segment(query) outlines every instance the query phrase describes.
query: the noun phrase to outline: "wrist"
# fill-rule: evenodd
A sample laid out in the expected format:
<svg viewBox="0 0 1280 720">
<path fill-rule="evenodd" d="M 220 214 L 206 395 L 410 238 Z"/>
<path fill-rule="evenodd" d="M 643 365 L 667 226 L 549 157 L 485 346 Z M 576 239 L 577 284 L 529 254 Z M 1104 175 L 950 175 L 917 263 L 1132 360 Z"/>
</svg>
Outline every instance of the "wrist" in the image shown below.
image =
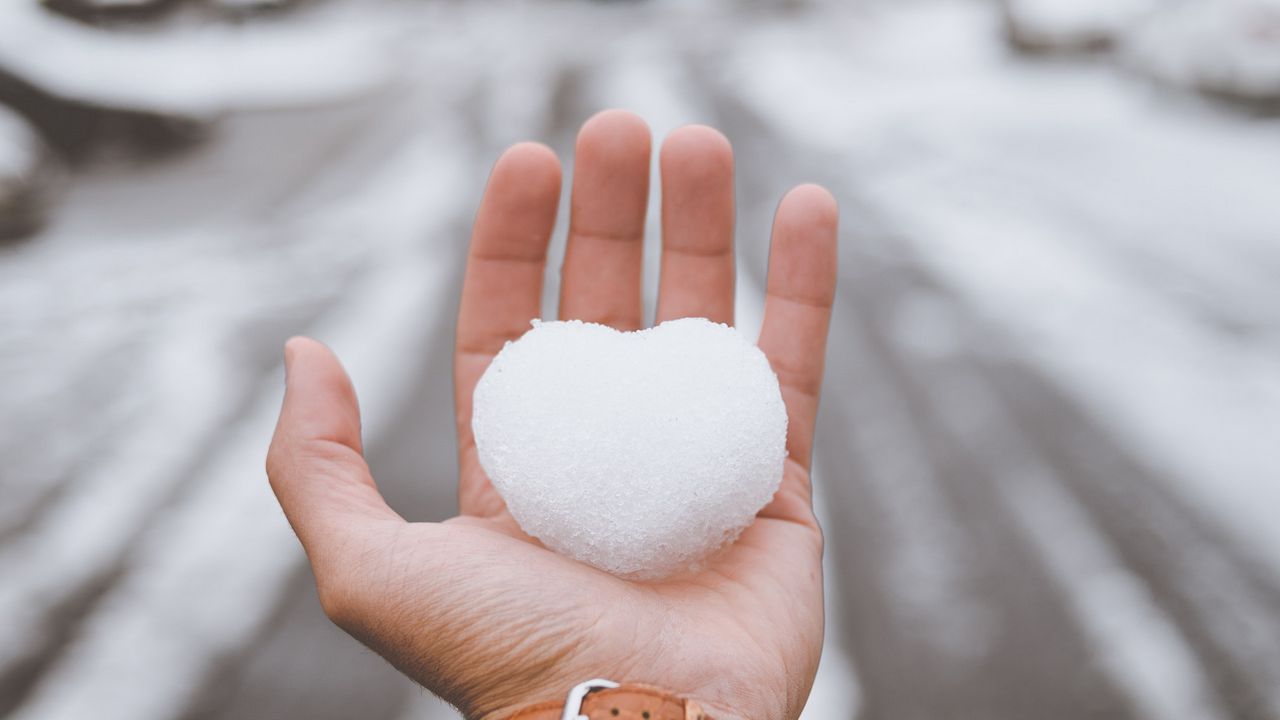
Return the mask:
<svg viewBox="0 0 1280 720">
<path fill-rule="evenodd" d="M 566 716 L 591 720 L 711 720 L 745 720 L 744 716 L 717 704 L 700 701 L 657 686 L 637 683 L 620 683 L 603 679 L 594 679 L 575 685 L 560 697 L 544 698 L 506 708 L 483 716 L 480 720 L 559 720 Z"/>
</svg>

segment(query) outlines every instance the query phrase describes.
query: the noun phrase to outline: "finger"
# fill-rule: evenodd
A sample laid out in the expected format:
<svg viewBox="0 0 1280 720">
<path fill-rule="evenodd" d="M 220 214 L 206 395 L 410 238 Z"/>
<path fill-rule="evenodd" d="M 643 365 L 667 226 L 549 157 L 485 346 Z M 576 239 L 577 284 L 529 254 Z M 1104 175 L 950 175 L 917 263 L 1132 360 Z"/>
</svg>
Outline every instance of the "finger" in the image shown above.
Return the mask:
<svg viewBox="0 0 1280 720">
<path fill-rule="evenodd" d="M 559 317 L 601 323 L 625 330 L 635 330 L 642 326 L 642 259 L 645 215 L 647 210 L 651 144 L 649 128 L 637 115 L 612 109 L 598 114 L 584 124 L 576 144 L 570 228 L 562 274 Z"/>
<path fill-rule="evenodd" d="M 492 172 L 473 229 L 461 299 L 455 348 L 455 403 L 460 452 L 465 457 L 475 445 L 471 430 L 472 396 L 476 382 L 505 342 L 516 339 L 529 329 L 530 320 L 539 317 L 546 252 L 555 221 L 561 181 L 560 163 L 550 148 L 526 142 L 512 147 L 499 158 Z"/>
<path fill-rule="evenodd" d="M 379 494 L 362 455 L 359 412 L 354 388 L 336 357 L 323 345 L 307 338 L 293 338 L 285 347 L 286 390 L 282 409 L 267 458 L 267 471 L 270 483 L 288 519 L 313 563 L 319 563 L 346 544 L 352 533 L 371 522 L 402 521 Z"/>
<path fill-rule="evenodd" d="M 818 186 L 806 185 L 795 188 L 783 198 L 776 213 L 771 244 L 764 317 L 759 343 L 778 376 L 788 413 L 788 456 L 807 470 L 810 464 L 814 428 L 822 379 L 829 322 L 836 287 L 838 206 L 830 193 Z"/>
<path fill-rule="evenodd" d="M 662 192 L 662 258 L 656 321 L 687 317 L 705 317 L 716 322 L 733 324 L 735 269 L 733 242 L 734 224 L 733 152 L 729 141 L 714 129 L 704 126 L 689 126 L 673 132 L 663 144 L 660 157 Z"/>
</svg>

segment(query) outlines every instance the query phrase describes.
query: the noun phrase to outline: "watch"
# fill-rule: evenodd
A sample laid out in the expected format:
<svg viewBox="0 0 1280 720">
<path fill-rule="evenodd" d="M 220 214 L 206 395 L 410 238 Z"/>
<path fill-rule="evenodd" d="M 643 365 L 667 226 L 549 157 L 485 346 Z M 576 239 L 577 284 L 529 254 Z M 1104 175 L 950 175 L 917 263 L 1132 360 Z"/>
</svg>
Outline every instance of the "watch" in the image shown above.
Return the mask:
<svg viewBox="0 0 1280 720">
<path fill-rule="evenodd" d="M 557 700 L 547 701 L 524 707 L 506 720 L 714 720 L 695 701 L 677 696 L 656 687 L 639 684 L 621 684 L 607 679 L 594 679 L 578 684 L 570 690 L 563 701 Z"/>
</svg>

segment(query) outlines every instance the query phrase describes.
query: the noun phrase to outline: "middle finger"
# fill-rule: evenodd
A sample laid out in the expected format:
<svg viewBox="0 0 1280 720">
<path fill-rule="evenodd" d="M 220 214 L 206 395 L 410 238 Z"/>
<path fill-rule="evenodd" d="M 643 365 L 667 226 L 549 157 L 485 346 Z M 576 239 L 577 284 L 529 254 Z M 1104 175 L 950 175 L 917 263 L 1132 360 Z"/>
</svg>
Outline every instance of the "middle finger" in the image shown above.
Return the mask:
<svg viewBox="0 0 1280 720">
<path fill-rule="evenodd" d="M 642 119 L 629 112 L 613 110 L 599 113 L 582 126 L 576 145 L 569 235 L 563 267 L 559 309 L 560 319 L 577 319 L 609 325 L 621 330 L 634 330 L 642 327 L 642 262 L 645 216 L 647 212 L 651 140 L 649 129 Z"/>
</svg>

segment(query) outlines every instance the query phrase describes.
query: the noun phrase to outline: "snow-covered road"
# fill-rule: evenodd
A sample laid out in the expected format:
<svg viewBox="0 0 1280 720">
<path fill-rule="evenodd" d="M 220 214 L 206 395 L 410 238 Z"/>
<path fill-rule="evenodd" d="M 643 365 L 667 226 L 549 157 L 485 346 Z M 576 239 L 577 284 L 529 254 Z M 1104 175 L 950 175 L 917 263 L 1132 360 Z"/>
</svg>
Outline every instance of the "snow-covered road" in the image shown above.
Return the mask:
<svg viewBox="0 0 1280 720">
<path fill-rule="evenodd" d="M 284 337 L 307 332 L 333 343 L 349 365 L 362 399 L 371 464 L 393 504 L 411 519 L 440 519 L 453 510 L 449 346 L 462 249 L 487 165 L 505 143 L 535 137 L 567 153 L 575 127 L 593 111 L 614 105 L 641 111 L 659 134 L 690 121 L 721 126 L 739 149 L 741 320 L 758 318 L 770 213 L 784 188 L 810 179 L 828 184 L 843 203 L 841 284 L 817 454 L 821 509 L 828 535 L 830 642 L 807 718 L 1280 719 L 1280 526 L 1271 520 L 1280 492 L 1280 122 L 1234 114 L 1152 86 L 1099 58 L 1025 60 L 1007 51 L 996 6 L 964 0 L 820 3 L 789 11 L 718 4 L 432 3 L 402 8 L 387 46 L 399 67 L 394 80 L 330 107 L 230 113 L 200 148 L 157 164 L 95 166 L 78 172 L 51 227 L 26 243 L 0 249 L 0 495 L 0 713 L 19 718 L 432 718 L 450 713 L 326 623 L 307 584 L 302 556 L 269 494 L 260 466 L 281 387 L 277 354 Z M 656 288 L 656 254 L 648 253 L 648 300 Z"/>
</svg>

